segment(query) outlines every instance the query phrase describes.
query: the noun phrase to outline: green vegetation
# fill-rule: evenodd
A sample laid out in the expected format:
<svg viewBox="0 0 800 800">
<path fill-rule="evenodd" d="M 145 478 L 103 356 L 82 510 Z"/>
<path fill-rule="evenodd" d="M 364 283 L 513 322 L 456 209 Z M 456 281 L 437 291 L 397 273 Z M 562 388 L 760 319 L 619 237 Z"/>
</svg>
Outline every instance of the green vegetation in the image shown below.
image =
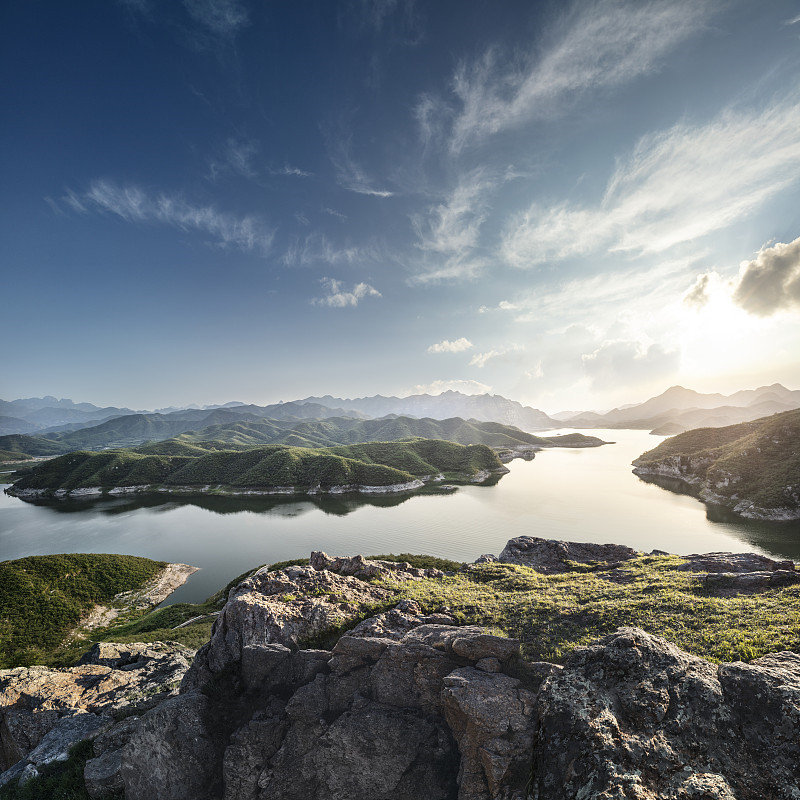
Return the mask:
<svg viewBox="0 0 800 800">
<path fill-rule="evenodd" d="M 119 486 L 196 487 L 200 492 L 211 486 L 262 489 L 286 487 L 329 489 L 334 486 L 351 485 L 387 486 L 406 483 L 418 478 L 444 473 L 450 480 L 469 479 L 481 471 L 503 471 L 495 452 L 485 445 L 461 445 L 446 441 L 418 439 L 401 442 L 372 442 L 364 444 L 313 449 L 274 445 L 245 450 L 192 449 L 174 442 L 163 443 L 176 454 L 155 453 L 153 444 L 135 450 L 125 449 L 97 452 L 78 451 L 44 462 L 19 479 L 15 488 L 55 491 L 102 487 L 106 490 Z"/>
<path fill-rule="evenodd" d="M 732 502 L 743 498 L 764 509 L 797 509 L 800 505 L 800 410 L 794 410 L 748 422 L 721 428 L 704 428 L 688 431 L 671 438 L 636 459 L 633 464 L 645 471 L 654 469 L 667 460 L 678 461 L 681 469 L 705 482 L 704 489 L 718 496 L 730 498 Z"/>
<path fill-rule="evenodd" d="M 272 445 L 312 448 L 323 448 L 374 441 L 396 441 L 414 438 L 437 439 L 463 444 L 484 444 L 494 448 L 530 445 L 539 447 L 594 446 L 601 444 L 600 440 L 580 434 L 556 437 L 540 437 L 510 425 L 457 418 L 442 420 L 402 417 L 366 420 L 347 417 L 298 420 L 295 416 L 278 419 L 256 419 L 251 416 L 204 427 L 198 431 L 189 429 L 198 424 L 196 420 L 157 414 L 131 414 L 111 419 L 91 427 L 36 436 L 17 434 L 0 437 L 0 450 L 35 456 L 54 456 L 76 451 L 131 447 L 150 442 L 139 450 L 144 454 L 197 456 L 207 450 L 241 450 Z"/>
<path fill-rule="evenodd" d="M 158 574 L 166 564 L 139 557 L 101 554 L 66 554 L 47 556 L 32 556 L 12 561 L 0 562 L 0 668 L 45 663 L 62 644 L 70 631 L 76 627 L 83 616 L 96 604 L 109 603 L 117 594 L 138 589 Z"/>
<path fill-rule="evenodd" d="M 91 800 L 86 790 L 83 775 L 86 761 L 93 757 L 93 746 L 91 741 L 82 741 L 70 748 L 68 760 L 39 767 L 39 776 L 32 779 L 20 787 L 15 780 L 0 789 L 0 800 L 42 800 L 47 797 L 56 800 Z"/>
<path fill-rule="evenodd" d="M 417 600 L 428 613 L 447 605 L 460 624 L 481 624 L 522 641 L 523 655 L 530 660 L 564 661 L 571 651 L 623 626 L 636 626 L 667 639 L 688 652 L 715 661 L 750 660 L 770 652 L 800 649 L 800 586 L 768 590 L 757 594 L 728 597 L 710 596 L 690 573 L 676 569 L 683 561 L 677 556 L 644 556 L 625 563 L 618 582 L 606 571 L 582 565 L 573 572 L 548 576 L 525 567 L 495 562 L 471 566 L 465 571 L 439 579 L 427 579 L 406 583 L 386 581 L 386 585 L 402 596 Z"/>
</svg>

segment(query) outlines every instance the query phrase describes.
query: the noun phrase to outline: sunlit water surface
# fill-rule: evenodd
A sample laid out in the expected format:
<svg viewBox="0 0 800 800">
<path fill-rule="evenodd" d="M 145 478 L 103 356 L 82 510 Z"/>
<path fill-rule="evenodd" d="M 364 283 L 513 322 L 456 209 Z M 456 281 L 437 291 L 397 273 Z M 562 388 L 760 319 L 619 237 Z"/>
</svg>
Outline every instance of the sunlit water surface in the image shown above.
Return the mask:
<svg viewBox="0 0 800 800">
<path fill-rule="evenodd" d="M 61 501 L 33 504 L 0 493 L 0 561 L 41 554 L 76 552 L 123 553 L 202 567 L 168 602 L 203 601 L 238 574 L 257 565 L 302 556 L 319 549 L 335 554 L 427 553 L 462 561 L 473 560 L 482 553 L 499 553 L 509 538 L 525 535 L 576 541 L 621 543 L 643 551 L 658 549 L 681 554 L 724 550 L 761 552 L 772 556 L 800 559 L 800 523 L 763 523 L 741 520 L 709 511 L 718 521 L 710 520 L 702 503 L 642 481 L 631 473 L 630 461 L 662 440 L 640 430 L 581 431 L 616 443 L 598 448 L 546 450 L 529 463 L 517 459 L 495 487 L 463 486 L 456 493 L 366 499 L 357 497 L 317 499 L 289 498 L 172 500 L 167 498 Z"/>
</svg>

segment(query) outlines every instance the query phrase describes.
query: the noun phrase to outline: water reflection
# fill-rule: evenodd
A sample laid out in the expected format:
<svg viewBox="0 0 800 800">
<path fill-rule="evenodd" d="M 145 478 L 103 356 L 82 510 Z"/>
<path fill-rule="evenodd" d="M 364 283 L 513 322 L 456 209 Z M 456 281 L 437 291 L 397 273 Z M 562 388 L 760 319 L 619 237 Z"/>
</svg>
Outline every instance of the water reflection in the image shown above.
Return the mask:
<svg viewBox="0 0 800 800">
<path fill-rule="evenodd" d="M 273 496 L 242 496 L 238 497 L 201 495 L 180 497 L 157 495 L 141 495 L 120 497 L 61 498 L 57 499 L 37 498 L 20 498 L 23 502 L 60 514 L 84 514 L 88 512 L 110 516 L 127 514 L 133 511 L 145 509 L 155 513 L 165 513 L 182 507 L 193 506 L 218 515 L 231 515 L 250 513 L 289 517 L 295 517 L 316 509 L 328 515 L 345 516 L 362 507 L 392 508 L 408 501 L 416 493 L 408 492 L 403 494 L 381 495 L 367 495 L 356 493 L 337 495 L 308 495 L 304 494 Z M 424 494 L 446 494 L 433 489 L 426 489 Z M 495 480 L 483 485 L 488 486 L 497 484 Z"/>
<path fill-rule="evenodd" d="M 800 560 L 800 520 L 784 521 L 769 521 L 745 519 L 723 506 L 705 503 L 699 500 L 697 489 L 680 479 L 663 476 L 637 476 L 642 483 L 652 484 L 668 492 L 694 498 L 705 510 L 706 520 L 724 526 L 744 542 L 749 543 L 753 549 L 759 549 L 786 558 Z"/>
<path fill-rule="evenodd" d="M 526 535 L 565 540 L 625 544 L 643 552 L 658 549 L 676 553 L 720 551 L 754 551 L 775 557 L 800 559 L 800 523 L 771 523 L 743 520 L 718 509 L 704 507 L 695 497 L 669 490 L 631 474 L 631 461 L 661 440 L 642 431 L 582 431 L 616 443 L 597 448 L 545 450 L 531 462 L 511 461 L 510 470 L 495 486 L 465 486 L 452 493 L 423 492 L 392 496 L 198 497 L 151 496 L 27 502 L 0 493 L 0 561 L 35 554 L 78 552 L 122 553 L 193 564 L 202 568 L 172 597 L 173 601 L 203 600 L 245 570 L 261 564 L 307 555 L 316 548 L 340 555 L 411 552 L 426 553 L 462 561 L 473 560 L 483 553 L 499 553 L 509 538 Z"/>
</svg>

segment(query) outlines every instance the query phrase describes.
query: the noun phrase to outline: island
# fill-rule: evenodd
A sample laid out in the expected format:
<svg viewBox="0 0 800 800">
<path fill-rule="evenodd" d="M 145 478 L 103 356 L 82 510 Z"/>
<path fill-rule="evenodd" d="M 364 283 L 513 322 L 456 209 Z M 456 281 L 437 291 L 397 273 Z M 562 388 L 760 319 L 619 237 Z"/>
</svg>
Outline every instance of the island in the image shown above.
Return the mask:
<svg viewBox="0 0 800 800">
<path fill-rule="evenodd" d="M 5 491 L 22 499 L 40 497 L 77 497 L 107 494 L 115 495 L 140 493 L 258 495 L 308 493 L 389 493 L 416 490 L 431 482 L 487 483 L 508 472 L 493 449 L 485 445 L 463 445 L 441 440 L 414 439 L 400 442 L 373 442 L 316 449 L 278 445 L 252 447 L 244 450 L 228 449 L 219 442 L 193 443 L 170 440 L 132 449 L 117 449 L 98 452 L 79 451 L 42 462 Z"/>
</svg>

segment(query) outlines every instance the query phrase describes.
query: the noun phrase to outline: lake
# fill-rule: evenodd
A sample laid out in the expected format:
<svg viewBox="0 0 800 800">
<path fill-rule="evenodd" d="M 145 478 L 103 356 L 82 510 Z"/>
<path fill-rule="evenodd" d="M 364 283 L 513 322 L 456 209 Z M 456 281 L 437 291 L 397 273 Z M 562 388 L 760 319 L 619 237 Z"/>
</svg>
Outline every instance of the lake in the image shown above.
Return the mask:
<svg viewBox="0 0 800 800">
<path fill-rule="evenodd" d="M 544 450 L 531 462 L 516 460 L 508 465 L 512 471 L 493 486 L 466 486 L 453 493 L 377 497 L 295 498 L 204 498 L 175 500 L 167 497 L 56 501 L 33 504 L 0 493 L 0 561 L 31 555 L 73 552 L 123 553 L 200 566 L 201 570 L 171 596 L 168 602 L 193 602 L 205 599 L 242 572 L 261 564 L 303 556 L 318 548 L 332 554 L 424 553 L 470 562 L 483 553 L 499 554 L 509 538 L 526 535 L 565 540 L 620 543 L 645 551 L 659 549 L 681 554 L 716 551 L 753 551 L 777 557 L 800 559 L 800 522 L 766 523 L 742 520 L 711 510 L 690 496 L 675 494 L 632 475 L 630 461 L 663 440 L 644 431 L 598 430 L 580 432 L 616 442 L 599 448 Z"/>
</svg>

